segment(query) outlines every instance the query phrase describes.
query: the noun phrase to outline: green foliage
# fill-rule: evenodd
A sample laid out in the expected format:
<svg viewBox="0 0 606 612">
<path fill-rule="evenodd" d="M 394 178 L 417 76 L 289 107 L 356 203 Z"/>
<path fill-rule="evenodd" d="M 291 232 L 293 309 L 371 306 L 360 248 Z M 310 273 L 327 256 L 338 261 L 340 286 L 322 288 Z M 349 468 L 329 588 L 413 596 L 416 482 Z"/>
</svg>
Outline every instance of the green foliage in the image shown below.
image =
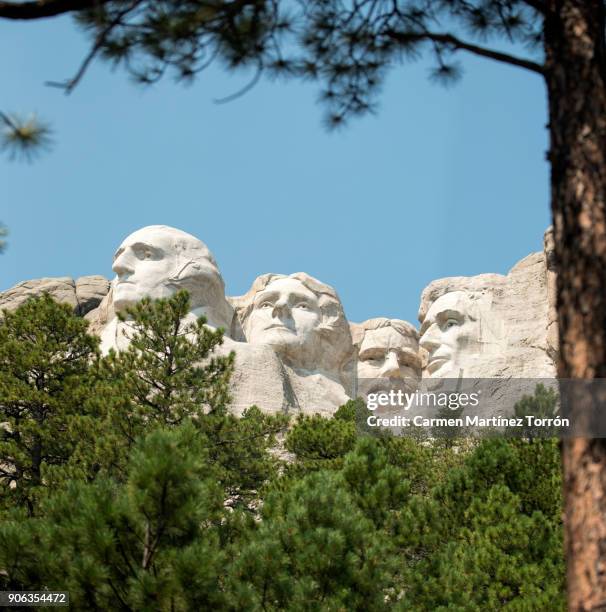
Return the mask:
<svg viewBox="0 0 606 612">
<path fill-rule="evenodd" d="M 112 352 L 104 363 L 108 380 L 119 380 L 124 393 L 130 402 L 129 416 L 132 420 L 128 427 L 136 434 L 143 428 L 154 424 L 171 426 L 180 424 L 185 418 L 199 416 L 204 412 L 225 412 L 228 399 L 228 383 L 233 367 L 233 354 L 221 358 L 210 355 L 222 343 L 223 333 L 221 329 L 214 331 L 205 325 L 205 317 L 189 320 L 190 302 L 186 291 L 181 291 L 171 298 L 153 301 L 147 298 L 128 310 L 120 319 L 127 320 L 132 330 L 130 343 L 127 349 L 118 353 Z"/>
<path fill-rule="evenodd" d="M 241 419 L 231 414 L 211 414 L 195 423 L 200 433 L 207 439 L 208 460 L 215 470 L 216 476 L 225 492 L 225 505 L 230 508 L 251 511 L 258 505 L 259 491 L 278 474 L 279 461 L 267 451 L 276 446 L 276 436 L 285 430 L 288 420 L 284 415 L 272 416 L 263 413 L 254 406 L 245 411 Z"/>
<path fill-rule="evenodd" d="M 447 439 L 430 440 L 420 430 L 415 437 L 395 437 L 385 430 L 368 427 L 365 420 L 368 413 L 362 400 L 358 399 L 349 401 L 338 409 L 333 418 L 329 419 L 316 415 L 301 415 L 290 429 L 285 441 L 285 448 L 295 455 L 294 461 L 285 467 L 285 474 L 289 476 L 300 476 L 319 469 L 342 469 L 346 454 L 354 449 L 359 436 L 375 437 L 386 454 L 389 464 L 406 471 L 407 477 L 414 492 L 426 491 L 437 484 L 450 469 L 461 463 L 466 451 L 474 445 L 474 440 L 458 440 L 456 444 Z"/>
<path fill-rule="evenodd" d="M 252 406 L 240 419 L 227 412 L 229 399 L 228 384 L 233 368 L 234 354 L 219 356 L 214 354 L 222 342 L 223 331 L 207 328 L 204 317 L 191 321 L 188 316 L 190 309 L 187 292 L 179 292 L 170 299 L 152 301 L 145 299 L 127 311 L 128 322 L 132 330 L 129 348 L 119 353 L 112 353 L 102 361 L 100 371 L 106 389 L 100 393 L 107 407 L 105 443 L 96 457 L 99 465 L 111 457 L 112 461 L 107 466 L 110 473 L 119 474 L 137 437 L 155 427 L 174 427 L 190 419 L 206 442 L 208 450 L 207 459 L 216 469 L 215 475 L 224 488 L 231 506 L 247 506 L 254 494 L 275 470 L 275 460 L 266 452 L 274 443 L 274 436 L 286 426 L 286 418 L 268 416 Z"/>
<path fill-rule="evenodd" d="M 2 493 L 0 511 L 0 590 L 68 589 L 74 608 L 85 610 L 446 610 L 564 610 L 564 572 L 561 519 L 562 503 L 558 442 L 545 439 L 430 440 L 370 435 L 363 427 L 361 401 L 348 402 L 331 418 L 301 416 L 283 438 L 287 418 L 266 415 L 253 406 L 239 419 L 229 413 L 227 388 L 233 357 L 216 355 L 222 334 L 204 327 L 203 320 L 188 320 L 189 305 L 185 293 L 166 300 L 144 301 L 128 313 L 132 337 L 129 350 L 100 358 L 96 339 L 86 334 L 86 323 L 47 296 L 26 303 L 0 323 L 0 381 Z M 549 406 L 548 392 L 539 388 L 532 400 L 525 399 L 518 410 Z M 276 458 L 285 449 L 292 455 L 286 464 Z"/>
<path fill-rule="evenodd" d="M 557 410 L 557 402 L 558 396 L 555 390 L 551 387 L 547 388 L 542 384 L 538 384 L 535 389 L 534 396 L 525 396 L 517 402 L 514 408 L 515 416 L 522 417 L 529 415 L 533 415 L 542 418 L 546 418 L 555 417 Z"/>
<path fill-rule="evenodd" d="M 513 433 L 519 435 L 526 437 L 537 436 L 545 437 L 549 435 L 557 435 L 557 427 L 538 426 L 534 427 L 527 424 L 526 416 L 533 416 L 539 418 L 553 418 L 557 417 L 558 409 L 558 393 L 551 387 L 546 387 L 541 383 L 536 386 L 534 395 L 530 396 L 526 395 L 520 400 L 516 404 L 514 408 L 516 417 L 522 418 L 525 425 L 523 429 L 516 428 Z"/>
<path fill-rule="evenodd" d="M 358 507 L 373 523 L 378 529 L 391 532 L 391 522 L 405 505 L 409 497 L 410 486 L 404 469 L 390 464 L 388 455 L 381 442 L 369 437 L 361 437 L 354 451 L 346 456 L 341 473 L 350 493 L 354 498 Z"/>
<path fill-rule="evenodd" d="M 514 610 L 565 609 L 564 586 L 564 561 L 561 519 L 562 506 L 559 450 L 556 440 L 517 440 L 491 439 L 482 441 L 466 459 L 462 467 L 453 470 L 413 515 L 408 527 L 424 534 L 407 553 L 411 561 L 405 574 L 407 588 L 403 603 L 404 609 L 450 609 L 465 610 L 510 609 Z"/>
<path fill-rule="evenodd" d="M 26 507 L 30 514 L 34 514 L 37 498 L 45 487 L 45 477 L 50 467 L 67 463 L 77 443 L 73 430 L 82 412 L 91 379 L 91 362 L 98 357 L 98 340 L 87 334 L 87 322 L 74 316 L 69 306 L 56 304 L 48 294 L 28 301 L 14 312 L 4 311 L 4 319 L 0 323 L 0 421 L 3 425 L 0 429 L 0 512 L 15 505 Z"/>
<path fill-rule="evenodd" d="M 236 564 L 236 576 L 240 579 L 235 591 L 239 596 L 241 605 L 247 609 L 284 610 L 379 610 L 387 608 L 384 598 L 388 575 L 386 568 L 389 558 L 386 554 L 387 543 L 371 522 L 358 507 L 341 476 L 331 471 L 318 471 L 305 477 L 284 493 L 275 493 L 269 496 L 263 508 L 263 520 L 254 538 L 242 552 Z"/>
<path fill-rule="evenodd" d="M 43 520 L 38 523 L 40 559 L 46 560 L 43 578 L 50 581 L 61 575 L 61 584 L 69 591 L 72 604 L 78 609 L 149 609 L 188 610 L 193 600 L 207 610 L 221 605 L 222 597 L 218 588 L 226 558 L 219 546 L 223 509 L 221 490 L 208 467 L 204 445 L 195 428 L 188 422 L 173 430 L 155 430 L 137 442 L 130 457 L 127 481 L 119 484 L 105 479 L 98 479 L 93 483 L 72 482 L 45 503 Z M 20 578 L 9 570 L 9 578 L 17 582 Z M 191 581 L 198 589 L 191 593 Z"/>
<path fill-rule="evenodd" d="M 532 3 L 522 0 L 451 0 L 447 2 L 420 2 L 416 0 L 360 2 L 317 0 L 302 2 L 282 2 L 278 0 L 237 0 L 232 2 L 200 0 L 126 3 L 114 0 L 77 13 L 75 18 L 89 33 L 96 52 L 115 65 L 122 65 L 139 83 L 152 84 L 171 71 L 181 80 L 190 81 L 215 60 L 231 69 L 254 68 L 256 75 L 251 82 L 251 87 L 262 72 L 272 77 L 291 77 L 320 81 L 322 85 L 321 99 L 328 108 L 328 126 L 336 127 L 352 116 L 374 111 L 376 98 L 389 68 L 406 60 L 414 60 L 426 52 L 433 60 L 432 78 L 446 84 L 452 83 L 461 75 L 461 68 L 454 57 L 461 50 L 539 72 L 542 67 L 532 59 L 542 39 L 543 15 Z M 508 56 L 507 45 L 526 46 L 527 57 Z M 82 76 L 81 72 L 63 85 L 70 91 Z M 497 44 L 495 52 L 487 42 L 493 38 L 500 39 L 506 46 Z"/>
<path fill-rule="evenodd" d="M 339 408 L 333 419 L 329 419 L 316 415 L 300 415 L 296 422 L 290 430 L 285 442 L 286 449 L 296 455 L 297 461 L 289 470 L 301 473 L 318 469 L 336 469 L 341 467 L 345 454 L 353 449 L 356 443 L 357 433 L 355 418 L 355 402 L 351 401 Z"/>
<path fill-rule="evenodd" d="M 77 21 L 96 37 L 103 31 L 101 50 L 102 57 L 115 64 L 124 64 L 136 81 L 145 84 L 153 83 L 160 79 L 168 68 L 172 68 L 179 79 L 189 81 L 216 55 L 230 67 L 257 65 L 266 48 L 278 41 L 272 41 L 276 34 L 287 27 L 288 21 L 280 16 L 277 3 L 254 0 L 242 2 L 144 2 L 125 6 L 123 2 L 109 2 L 75 14 Z"/>
<path fill-rule="evenodd" d="M 0 111 L 0 151 L 7 152 L 11 161 L 22 160 L 30 162 L 44 151 L 50 149 L 52 144 L 51 131 L 49 125 L 38 119 L 34 113 L 26 118 L 16 114 L 7 114 Z"/>
<path fill-rule="evenodd" d="M 375 439 L 364 435 L 349 452 L 344 451 L 339 433 L 343 424 L 325 422 L 321 417 L 305 418 L 295 425 L 288 438 L 301 473 L 315 472 L 323 466 L 320 457 L 333 457 L 323 462 L 347 490 L 356 507 L 374 526 L 377 541 L 383 542 L 384 569 L 389 575 L 384 587 L 384 598 L 399 609 L 513 610 L 564 609 L 564 564 L 561 517 L 562 508 L 559 445 L 554 439 L 420 440 L 386 436 Z M 547 404 L 544 389 L 538 389 L 532 400 L 540 405 Z M 282 494 L 293 495 L 294 488 L 291 481 Z M 531 407 L 528 400 L 522 406 Z"/>
<path fill-rule="evenodd" d="M 0 574 L 0 590 L 30 590 L 41 585 L 48 585 L 52 590 L 52 584 L 56 585 L 58 591 L 62 581 L 55 583 L 46 581 L 44 561 L 45 557 L 41 552 L 40 531 L 39 526 L 40 520 L 27 515 L 23 509 L 16 508 L 9 512 L 4 512 L 0 520 Z"/>
<path fill-rule="evenodd" d="M 95 415 L 94 420 L 81 420 L 79 431 L 80 444 L 64 474 L 66 479 L 82 476 L 91 478 L 99 474 L 123 479 L 129 454 L 138 437 L 156 427 L 175 427 L 189 418 L 199 423 L 206 414 L 225 415 L 228 398 L 227 386 L 232 369 L 233 355 L 213 356 L 213 352 L 222 342 L 222 331 L 208 329 L 203 318 L 197 320 L 189 317 L 189 300 L 186 292 L 180 292 L 169 299 L 153 301 L 146 299 L 127 311 L 130 343 L 127 349 L 119 353 L 112 351 L 98 363 L 95 369 L 95 389 L 88 401 L 88 412 Z"/>
</svg>

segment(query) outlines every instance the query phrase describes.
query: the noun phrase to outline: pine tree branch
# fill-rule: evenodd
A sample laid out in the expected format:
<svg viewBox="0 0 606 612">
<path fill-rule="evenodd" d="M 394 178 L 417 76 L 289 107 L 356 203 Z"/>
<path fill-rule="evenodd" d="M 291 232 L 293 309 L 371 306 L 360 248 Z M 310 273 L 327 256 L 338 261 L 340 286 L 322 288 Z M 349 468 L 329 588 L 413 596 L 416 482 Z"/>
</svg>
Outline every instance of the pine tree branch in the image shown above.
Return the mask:
<svg viewBox="0 0 606 612">
<path fill-rule="evenodd" d="M 545 2 L 541 0 L 523 0 L 523 2 L 540 13 L 544 15 L 548 14 L 548 8 Z"/>
<path fill-rule="evenodd" d="M 140 5 L 143 0 L 136 0 L 119 12 L 116 16 L 97 36 L 94 44 L 80 66 L 74 77 L 64 82 L 47 81 L 46 85 L 59 88 L 64 89 L 66 94 L 70 94 L 84 76 L 90 64 L 97 55 L 105 43 L 107 38 L 114 28 L 118 26 L 126 15 Z"/>
<path fill-rule="evenodd" d="M 391 31 L 386 34 L 394 40 L 404 43 L 427 40 L 450 46 L 456 50 L 464 50 L 473 54 L 518 67 L 543 75 L 544 73 L 544 66 L 535 62 L 483 47 L 463 41 L 452 35 L 444 33 L 424 32 L 419 33 L 409 32 L 404 33 Z"/>
<path fill-rule="evenodd" d="M 92 8 L 107 3 L 111 0 L 38 0 L 36 1 L 20 2 L 20 3 L 0 1 L 0 18 L 15 20 L 32 20 L 53 17 L 69 12 L 78 11 Z"/>
</svg>

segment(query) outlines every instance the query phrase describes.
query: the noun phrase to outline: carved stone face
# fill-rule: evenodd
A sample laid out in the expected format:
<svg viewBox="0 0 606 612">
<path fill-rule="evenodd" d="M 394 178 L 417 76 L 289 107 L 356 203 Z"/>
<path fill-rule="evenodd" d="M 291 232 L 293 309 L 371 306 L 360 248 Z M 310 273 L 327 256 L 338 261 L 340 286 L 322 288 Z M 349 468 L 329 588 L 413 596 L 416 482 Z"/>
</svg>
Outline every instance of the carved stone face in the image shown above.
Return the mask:
<svg viewBox="0 0 606 612">
<path fill-rule="evenodd" d="M 112 267 L 117 276 L 114 282 L 113 295 L 115 311 L 120 311 L 146 297 L 153 299 L 169 297 L 182 288 L 192 289 L 188 285 L 192 280 L 199 280 L 200 284 L 204 283 L 205 278 L 215 283 L 218 278 L 218 272 L 205 245 L 194 237 L 177 229 L 164 226 L 150 226 L 137 231 L 126 238 L 115 253 Z M 199 306 L 195 302 L 197 296 L 192 294 L 192 307 Z"/>
<path fill-rule="evenodd" d="M 425 375 L 432 378 L 458 377 L 460 372 L 480 353 L 480 322 L 475 314 L 470 298 L 462 291 L 454 291 L 441 296 L 430 306 L 421 328 L 420 346 L 427 352 L 427 363 Z"/>
<path fill-rule="evenodd" d="M 392 379 L 419 378 L 412 364 L 410 358 L 411 346 L 411 341 L 404 336 L 398 331 L 392 327 L 382 327 L 382 328 L 366 331 L 359 350 L 357 371 L 359 379 L 383 378 Z"/>
<path fill-rule="evenodd" d="M 255 295 L 252 309 L 246 324 L 246 334 L 248 342 L 255 344 L 264 344 L 272 346 L 276 352 L 295 359 L 308 357 L 318 346 L 318 328 L 322 320 L 318 297 L 299 280 L 291 278 L 282 278 L 273 281 Z"/>
</svg>

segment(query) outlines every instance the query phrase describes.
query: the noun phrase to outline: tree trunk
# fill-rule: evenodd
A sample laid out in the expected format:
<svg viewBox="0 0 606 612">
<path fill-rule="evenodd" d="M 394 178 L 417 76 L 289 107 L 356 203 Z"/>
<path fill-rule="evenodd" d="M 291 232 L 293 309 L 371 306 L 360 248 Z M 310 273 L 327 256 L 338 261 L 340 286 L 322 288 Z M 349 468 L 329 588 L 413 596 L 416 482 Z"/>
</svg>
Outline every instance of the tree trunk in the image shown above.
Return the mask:
<svg viewBox="0 0 606 612">
<path fill-rule="evenodd" d="M 549 96 L 551 184 L 557 275 L 557 304 L 561 354 L 558 370 L 559 377 L 585 379 L 606 378 L 606 61 L 604 40 L 605 12 L 603 0 L 548 0 L 548 14 L 545 20 L 545 75 Z M 606 610 L 606 440 L 577 438 L 563 441 L 566 554 L 567 558 L 568 602 L 570 611 Z M 573 408 L 573 418 L 601 400 L 587 396 L 578 398 Z"/>
</svg>

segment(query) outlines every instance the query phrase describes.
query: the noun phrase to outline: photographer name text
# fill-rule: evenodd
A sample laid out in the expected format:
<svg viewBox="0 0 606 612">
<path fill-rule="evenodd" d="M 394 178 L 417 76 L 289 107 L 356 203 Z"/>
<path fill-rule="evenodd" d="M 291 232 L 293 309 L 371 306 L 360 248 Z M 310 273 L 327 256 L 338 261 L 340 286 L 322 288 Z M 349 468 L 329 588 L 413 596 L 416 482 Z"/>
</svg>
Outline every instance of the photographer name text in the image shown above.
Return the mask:
<svg viewBox="0 0 606 612">
<path fill-rule="evenodd" d="M 382 417 L 372 414 L 367 419 L 367 424 L 372 427 L 408 427 L 412 426 L 425 427 L 487 427 L 569 427 L 570 423 L 568 418 L 543 418 L 530 415 L 522 417 L 502 417 L 498 416 L 485 418 L 474 415 L 468 415 L 463 418 L 459 417 L 445 418 L 439 417 L 431 418 L 418 415 L 411 417 L 406 417 L 399 415 L 388 417 Z"/>
</svg>

